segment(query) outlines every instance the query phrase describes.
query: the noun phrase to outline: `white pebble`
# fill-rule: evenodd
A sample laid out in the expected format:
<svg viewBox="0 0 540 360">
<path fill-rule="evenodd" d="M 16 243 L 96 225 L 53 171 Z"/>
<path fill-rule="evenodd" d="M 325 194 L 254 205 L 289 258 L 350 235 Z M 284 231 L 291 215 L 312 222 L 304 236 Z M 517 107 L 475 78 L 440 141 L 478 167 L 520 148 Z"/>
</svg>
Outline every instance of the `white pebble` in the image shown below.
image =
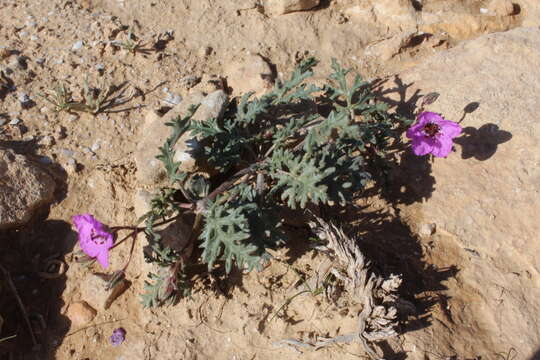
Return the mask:
<svg viewBox="0 0 540 360">
<path fill-rule="evenodd" d="M 100 145 L 99 140 L 95 142 L 91 147 L 92 152 L 95 152 L 100 149 Z"/>
<path fill-rule="evenodd" d="M 11 125 L 15 125 L 19 124 L 21 120 L 17 118 L 12 119 L 9 123 Z"/>
<path fill-rule="evenodd" d="M 25 93 L 20 93 L 18 97 L 19 102 L 24 105 L 25 104 L 29 103 L 31 100 L 27 94 Z"/>
<path fill-rule="evenodd" d="M 72 47 L 72 50 L 76 50 L 74 51 L 81 49 L 83 46 L 83 42 L 84 41 L 80 40 L 76 42 L 75 42 Z"/>
<path fill-rule="evenodd" d="M 480 8 L 480 13 L 483 14 L 487 14 L 489 12 L 488 9 L 484 8 Z"/>
</svg>

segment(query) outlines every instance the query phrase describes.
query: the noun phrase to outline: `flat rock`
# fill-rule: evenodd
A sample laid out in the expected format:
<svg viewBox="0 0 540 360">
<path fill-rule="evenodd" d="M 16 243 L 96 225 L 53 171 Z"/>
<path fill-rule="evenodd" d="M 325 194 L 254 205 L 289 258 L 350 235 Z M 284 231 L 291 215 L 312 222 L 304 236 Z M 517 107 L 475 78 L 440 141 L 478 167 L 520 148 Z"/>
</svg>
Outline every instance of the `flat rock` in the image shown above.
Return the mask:
<svg viewBox="0 0 540 360">
<path fill-rule="evenodd" d="M 94 319 L 98 312 L 93 308 L 85 301 L 81 301 L 70 304 L 68 309 L 66 315 L 72 323 L 73 326 L 78 327 L 83 326 L 89 323 Z"/>
<path fill-rule="evenodd" d="M 445 118 L 455 121 L 462 119 L 464 134 L 455 140 L 455 152 L 445 159 L 436 159 L 429 164 L 411 154 L 403 156 L 400 167 L 394 174 L 394 181 L 408 197 L 401 198 L 401 214 L 416 231 L 425 236 L 424 224 L 433 224 L 437 231 L 423 241 L 430 244 L 432 261 L 440 267 L 457 266 L 459 273 L 448 282 L 448 308 L 453 315 L 453 322 L 443 320 L 447 327 L 430 331 L 438 334 L 440 348 L 431 350 L 436 353 L 455 353 L 465 358 L 483 354 L 505 353 L 513 347 L 523 359 L 530 359 L 540 343 L 540 299 L 540 243 L 538 239 L 540 232 L 540 166 L 540 123 L 538 119 L 540 103 L 536 94 L 540 93 L 540 28 L 518 28 L 507 32 L 486 35 L 462 43 L 449 51 L 432 56 L 417 66 L 398 75 L 406 92 L 406 102 L 419 90 L 423 95 L 435 90 L 441 94 L 438 101 L 429 106 L 429 110 L 443 114 Z M 420 351 L 414 359 L 425 358 Z M 412 337 L 421 338 L 416 332 Z"/>
<path fill-rule="evenodd" d="M 258 95 L 261 95 L 270 90 L 274 85 L 272 70 L 269 64 L 259 55 L 251 54 L 243 58 L 234 60 L 224 68 L 228 84 L 233 90 L 234 94 L 241 96 L 248 92 L 254 92 Z"/>
<path fill-rule="evenodd" d="M 16 154 L 12 150 L 0 149 L 0 230 L 21 226 L 28 222 L 37 209 L 50 203 L 54 200 L 55 182 L 49 175 L 35 164 L 28 160 L 25 156 Z"/>
<path fill-rule="evenodd" d="M 280 15 L 289 13 L 299 11 L 309 10 L 319 5 L 320 0 L 265 0 L 264 5 L 265 11 L 271 14 Z"/>
<path fill-rule="evenodd" d="M 185 116 L 190 106 L 200 104 L 199 108 L 193 118 L 197 120 L 204 121 L 212 117 L 220 117 L 227 104 L 227 95 L 221 89 L 206 96 L 199 92 L 194 92 L 185 97 L 183 101 L 168 112 L 165 116 L 161 117 L 156 113 L 152 111 L 148 112 L 139 133 L 140 137 L 134 156 L 137 167 L 137 171 L 136 176 L 139 184 L 145 186 L 154 186 L 164 183 L 166 179 L 166 173 L 161 161 L 156 158 L 160 153 L 159 149 L 171 134 L 172 128 L 164 124 L 172 121 L 178 116 Z M 175 147 L 176 153 L 176 160 L 182 160 L 182 164 L 181 169 L 185 171 L 194 171 L 197 164 L 197 160 L 193 154 L 199 145 L 190 133 L 185 133 L 178 141 Z"/>
</svg>

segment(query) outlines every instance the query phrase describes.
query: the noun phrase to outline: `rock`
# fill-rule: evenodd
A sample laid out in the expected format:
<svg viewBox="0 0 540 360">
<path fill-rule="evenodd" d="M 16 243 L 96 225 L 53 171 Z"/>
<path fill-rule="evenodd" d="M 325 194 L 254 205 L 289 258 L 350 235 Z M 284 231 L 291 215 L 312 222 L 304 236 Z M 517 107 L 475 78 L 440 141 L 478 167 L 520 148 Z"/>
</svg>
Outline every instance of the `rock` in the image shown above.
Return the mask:
<svg viewBox="0 0 540 360">
<path fill-rule="evenodd" d="M 364 53 L 365 57 L 374 57 L 378 61 L 387 61 L 399 53 L 409 42 L 412 36 L 417 33 L 412 32 L 408 33 L 407 32 L 402 34 L 385 39 L 381 41 L 371 44 L 365 48 Z"/>
<path fill-rule="evenodd" d="M 509 0 L 492 0 L 488 3 L 487 7 L 488 13 L 500 16 L 508 16 L 513 15 L 514 11 L 514 4 Z"/>
<path fill-rule="evenodd" d="M 404 201 L 400 208 L 401 215 L 416 230 L 420 224 L 437 223 L 437 232 L 429 239 L 435 246 L 429 252 L 431 260 L 438 268 L 456 266 L 460 271 L 443 284 L 449 288 L 444 292 L 453 321 L 438 317 L 444 326 L 433 325 L 425 336 L 436 333 L 441 341 L 433 352 L 459 354 L 466 359 L 481 354 L 502 353 L 513 347 L 524 359 L 532 359 L 540 341 L 538 318 L 540 310 L 540 243 L 537 239 L 540 233 L 540 166 L 540 123 L 537 119 L 540 108 L 536 94 L 540 93 L 540 28 L 518 28 L 507 32 L 485 35 L 462 43 L 446 52 L 436 54 L 412 69 L 399 74 L 399 80 L 407 90 L 393 99 L 404 102 L 419 89 L 423 95 L 434 90 L 442 95 L 428 109 L 442 114 L 448 119 L 459 121 L 467 110 L 462 122 L 465 134 L 455 140 L 455 152 L 445 159 L 435 159 L 430 166 L 430 173 L 419 174 L 413 167 L 423 160 L 405 155 L 401 170 L 394 175 L 418 202 Z M 434 177 L 435 189 L 419 185 L 421 176 Z"/>
<path fill-rule="evenodd" d="M 309 10 L 319 5 L 320 0 L 264 0 L 264 6 L 265 12 L 275 15 L 280 15 L 289 13 L 299 11 Z"/>
<path fill-rule="evenodd" d="M 193 75 L 189 75 L 180 79 L 180 84 L 186 88 L 189 89 L 193 88 L 196 85 L 201 81 L 201 78 L 197 76 Z"/>
<path fill-rule="evenodd" d="M 457 40 L 471 39 L 479 35 L 494 32 L 506 31 L 518 25 L 521 20 L 517 17 L 509 16 L 488 16 L 480 14 L 476 15 L 456 12 L 433 13 L 427 12 L 422 12 L 422 21 L 419 22 L 418 29 L 423 32 L 435 34 L 440 33 L 445 33 Z"/>
<path fill-rule="evenodd" d="M 31 162 L 24 156 L 15 154 L 12 150 L 0 149 L 0 230 L 21 226 L 29 221 L 36 210 L 52 202 L 54 198 L 55 183 L 51 177 L 37 166 Z"/>
<path fill-rule="evenodd" d="M 7 49 L 9 48 L 0 48 L 0 60 L 4 59 L 10 56 L 11 54 L 11 50 Z"/>
<path fill-rule="evenodd" d="M 64 166 L 63 166 L 68 174 L 73 175 L 78 172 L 78 165 L 74 158 L 70 158 L 65 162 Z"/>
<path fill-rule="evenodd" d="M 93 308 L 85 301 L 81 301 L 70 304 L 66 314 L 73 326 L 78 327 L 83 326 L 89 323 L 94 319 L 98 312 Z"/>
<path fill-rule="evenodd" d="M 172 109 L 161 119 L 157 113 L 151 111 L 147 114 L 140 133 L 142 135 L 135 152 L 135 159 L 137 166 L 137 179 L 140 184 L 146 186 L 153 186 L 163 182 L 166 177 L 166 173 L 161 161 L 155 158 L 159 153 L 159 149 L 171 133 L 171 128 L 164 123 L 170 122 L 178 116 L 185 116 L 190 106 L 201 103 L 193 118 L 197 120 L 203 121 L 213 117 L 220 117 L 225 109 L 227 104 L 227 96 L 224 91 L 218 90 L 205 97 L 201 93 L 195 92 L 191 93 L 178 105 Z M 203 159 L 196 158 L 195 152 L 199 145 L 190 133 L 185 133 L 178 141 L 175 147 L 176 153 L 175 160 L 182 160 L 181 170 L 190 172 L 196 169 L 199 161 L 203 161 Z"/>
<path fill-rule="evenodd" d="M 412 32 L 417 31 L 418 18 L 418 14 L 414 8 L 410 0 L 369 0 L 351 6 L 344 9 L 344 14 L 348 16 L 351 20 L 378 28 L 380 32 L 392 35 L 404 32 Z"/>
<path fill-rule="evenodd" d="M 163 245 L 164 244 L 176 250 L 183 251 L 189 239 L 191 232 L 191 226 L 187 224 L 183 218 L 166 225 L 159 226 L 155 228 L 156 232 L 162 236 Z M 149 192 L 139 188 L 133 196 L 134 210 L 138 219 L 151 210 L 151 202 L 153 195 Z M 192 246 L 185 251 L 186 257 L 191 256 Z"/>
<path fill-rule="evenodd" d="M 422 237 L 428 237 L 433 235 L 436 231 L 436 224 L 434 223 L 431 223 L 427 224 L 423 224 L 419 229 L 418 234 Z"/>
<path fill-rule="evenodd" d="M 82 48 L 84 44 L 82 40 L 80 40 L 76 42 L 72 45 L 72 50 L 76 51 L 81 49 Z"/>
<path fill-rule="evenodd" d="M 227 79 L 228 85 L 233 88 L 234 95 L 242 95 L 253 90 L 258 95 L 262 95 L 273 87 L 274 83 L 273 74 L 269 64 L 259 55 L 250 55 L 245 58 L 234 61 L 224 68 Z"/>
<path fill-rule="evenodd" d="M 81 293 L 81 297 L 94 309 L 103 309 L 109 293 L 105 290 L 106 282 L 102 279 L 95 275 L 91 273 L 87 273 L 84 278 L 80 282 L 79 288 Z"/>
<path fill-rule="evenodd" d="M 43 136 L 39 141 L 39 145 L 47 147 L 54 145 L 55 141 L 54 137 L 50 135 L 45 135 L 47 136 Z"/>
</svg>

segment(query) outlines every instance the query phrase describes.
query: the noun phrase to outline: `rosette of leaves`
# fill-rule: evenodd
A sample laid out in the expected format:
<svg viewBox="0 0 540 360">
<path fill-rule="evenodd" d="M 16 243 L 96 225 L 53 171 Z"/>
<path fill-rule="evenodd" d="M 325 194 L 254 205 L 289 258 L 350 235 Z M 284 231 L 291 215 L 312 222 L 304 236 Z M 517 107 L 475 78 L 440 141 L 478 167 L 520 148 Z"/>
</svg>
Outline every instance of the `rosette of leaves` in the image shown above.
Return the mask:
<svg viewBox="0 0 540 360">
<path fill-rule="evenodd" d="M 159 291 L 151 287 L 178 284 L 184 263 L 180 253 L 164 246 L 159 236 L 153 229 L 153 223 L 188 212 L 195 212 L 196 218 L 190 240 L 203 249 L 200 259 L 211 268 L 218 262 L 223 263 L 228 273 L 234 265 L 244 270 L 260 269 L 271 257 L 266 250 L 287 242 L 282 228 L 282 208 L 303 209 L 309 204 L 320 205 L 344 205 L 365 186 L 372 175 L 370 169 L 378 169 L 384 161 L 389 140 L 399 137 L 395 129 L 402 119 L 388 113 L 388 104 L 377 101 L 373 93 L 373 85 L 340 65 L 334 60 L 332 66 L 333 71 L 324 87 L 307 84 L 317 63 L 313 57 L 301 62 L 286 81 L 277 81 L 273 89 L 259 98 L 250 93 L 232 101 L 221 118 L 193 120 L 194 106 L 187 115 L 170 123 L 172 134 L 161 149 L 160 159 L 166 168 L 171 184 L 153 202 L 152 211 L 146 215 L 147 236 L 151 245 L 147 260 L 177 270 L 165 272 L 169 278 L 163 279 L 153 273 L 154 285 L 148 283 L 145 304 L 162 304 L 168 299 L 154 298 L 160 294 L 174 295 L 172 291 Z M 179 163 L 174 161 L 174 144 L 188 130 L 201 146 L 200 154 L 215 175 L 209 179 L 194 179 L 194 174 L 182 172 Z"/>
</svg>

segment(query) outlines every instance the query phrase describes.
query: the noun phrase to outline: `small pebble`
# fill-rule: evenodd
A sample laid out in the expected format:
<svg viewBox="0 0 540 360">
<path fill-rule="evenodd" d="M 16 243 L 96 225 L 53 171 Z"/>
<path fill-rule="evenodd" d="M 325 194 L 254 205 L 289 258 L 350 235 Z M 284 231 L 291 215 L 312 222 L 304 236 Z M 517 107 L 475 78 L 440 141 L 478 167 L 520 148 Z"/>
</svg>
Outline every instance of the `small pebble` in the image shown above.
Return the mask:
<svg viewBox="0 0 540 360">
<path fill-rule="evenodd" d="M 95 152 L 99 150 L 100 149 L 100 145 L 99 140 L 97 141 L 92 145 L 90 149 L 91 149 L 92 152 Z"/>
<path fill-rule="evenodd" d="M 26 93 L 19 93 L 18 98 L 19 101 L 23 106 L 26 105 L 32 101 Z"/>
<path fill-rule="evenodd" d="M 39 38 L 35 35 L 31 35 L 30 40 L 35 41 L 37 41 Z"/>
<path fill-rule="evenodd" d="M 201 79 L 201 78 L 194 75 L 189 75 L 187 76 L 186 76 L 181 79 L 180 80 L 181 85 L 189 89 L 193 87 L 199 83 Z"/>
<path fill-rule="evenodd" d="M 84 41 L 80 40 L 76 42 L 75 42 L 72 47 L 72 50 L 78 50 L 82 48 L 84 43 L 82 42 Z"/>
<path fill-rule="evenodd" d="M 38 58 L 37 60 L 36 58 L 36 63 L 40 65 L 43 65 L 45 63 L 46 59 L 44 58 Z"/>
<path fill-rule="evenodd" d="M 182 101 L 182 97 L 178 95 L 170 94 L 169 93 L 167 97 L 165 100 L 166 103 L 170 105 L 177 105 Z"/>
<path fill-rule="evenodd" d="M 20 123 L 21 121 L 20 119 L 16 118 L 12 119 L 9 123 L 11 125 L 16 125 Z"/>
<path fill-rule="evenodd" d="M 68 121 L 72 121 L 71 122 L 76 120 L 79 118 L 75 115 L 71 115 L 68 117 Z"/>
<path fill-rule="evenodd" d="M 53 161 L 50 157 L 46 156 L 42 156 L 38 158 L 40 163 L 48 165 L 48 164 L 52 164 L 53 162 Z"/>
<path fill-rule="evenodd" d="M 70 158 L 67 161 L 66 165 L 64 166 L 67 173 L 73 174 L 77 172 L 78 168 L 78 166 L 75 160 L 76 159 Z"/>
<path fill-rule="evenodd" d="M 7 122 L 6 119 L 0 118 L 0 126 L 6 125 L 4 124 Z"/>
<path fill-rule="evenodd" d="M 67 149 L 61 149 L 61 153 L 67 157 L 71 157 L 70 158 L 74 156 L 74 151 Z"/>
<path fill-rule="evenodd" d="M 480 13 L 482 14 L 486 14 L 488 13 L 488 9 L 484 8 L 480 8 Z"/>
<path fill-rule="evenodd" d="M 50 146 L 54 145 L 55 141 L 53 136 L 48 135 L 43 137 L 42 137 L 39 143 L 44 146 Z"/>
</svg>

